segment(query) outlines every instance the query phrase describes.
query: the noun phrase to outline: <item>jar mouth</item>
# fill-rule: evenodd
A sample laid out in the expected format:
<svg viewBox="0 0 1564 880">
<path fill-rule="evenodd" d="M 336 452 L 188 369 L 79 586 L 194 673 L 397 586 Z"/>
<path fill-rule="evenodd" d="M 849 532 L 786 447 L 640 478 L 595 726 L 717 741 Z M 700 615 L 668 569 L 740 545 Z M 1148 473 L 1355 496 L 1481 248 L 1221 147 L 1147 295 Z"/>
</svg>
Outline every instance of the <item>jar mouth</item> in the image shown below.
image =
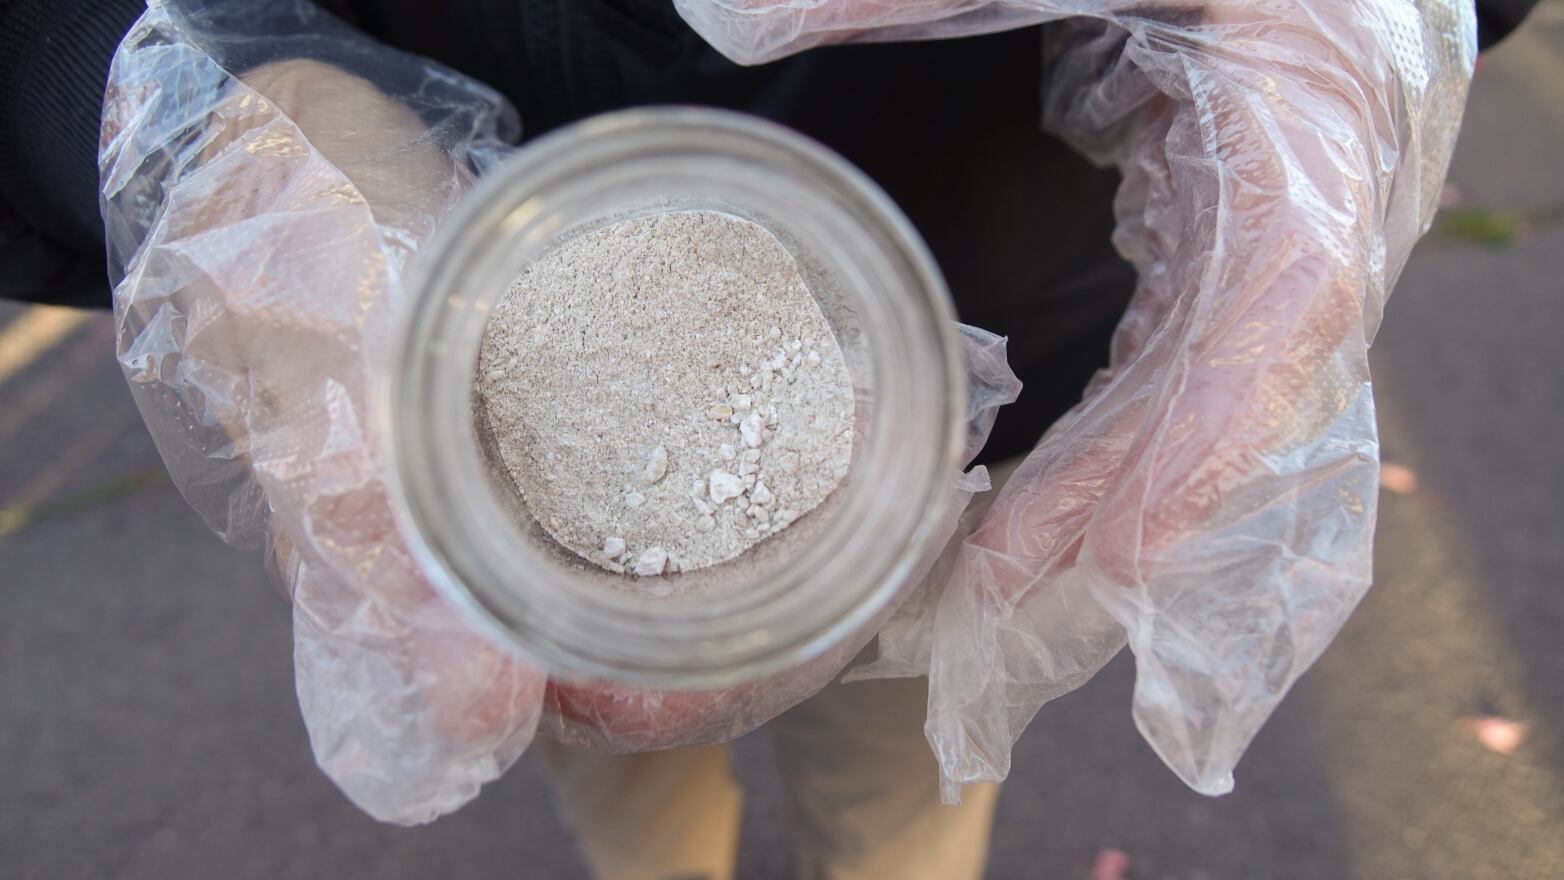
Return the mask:
<svg viewBox="0 0 1564 880">
<path fill-rule="evenodd" d="M 553 672 L 671 688 L 717 687 L 747 681 L 808 660 L 868 626 L 902 591 L 944 516 L 964 441 L 967 383 L 949 293 L 924 243 L 888 196 L 846 161 L 802 135 L 764 120 L 726 111 L 678 107 L 628 110 L 595 117 L 535 140 L 481 178 L 414 261 L 381 384 L 377 414 L 387 455 L 387 482 L 393 508 L 416 564 L 438 592 L 490 635 L 540 661 Z M 473 436 L 474 365 L 491 308 L 522 269 L 569 234 L 625 211 L 659 210 L 719 209 L 762 222 L 819 271 L 847 311 L 872 379 L 864 441 L 822 527 L 796 552 L 733 589 L 696 597 L 664 598 L 596 588 L 521 534 L 488 475 Z"/>
</svg>

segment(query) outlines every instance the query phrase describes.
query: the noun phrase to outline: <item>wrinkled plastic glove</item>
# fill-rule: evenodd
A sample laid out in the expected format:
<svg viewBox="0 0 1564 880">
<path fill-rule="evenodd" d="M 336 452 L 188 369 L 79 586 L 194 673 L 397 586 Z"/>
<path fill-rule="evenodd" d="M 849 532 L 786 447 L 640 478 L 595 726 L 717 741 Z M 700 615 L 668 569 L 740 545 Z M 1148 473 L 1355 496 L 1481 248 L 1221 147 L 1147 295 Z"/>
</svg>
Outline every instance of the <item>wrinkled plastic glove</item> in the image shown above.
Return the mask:
<svg viewBox="0 0 1564 880">
<path fill-rule="evenodd" d="M 175 483 L 216 532 L 238 545 L 265 539 L 294 609 L 295 665 L 299 701 L 318 763 L 355 803 L 377 818 L 407 824 L 430 820 L 463 804 L 517 760 L 539 727 L 568 742 L 624 751 L 724 740 L 751 729 L 821 688 L 851 659 L 872 628 L 804 666 L 738 689 L 675 694 L 595 682 L 556 682 L 522 657 L 477 635 L 423 579 L 392 519 L 369 391 L 385 358 L 392 312 L 406 263 L 478 172 L 506 152 L 517 131 L 514 113 L 493 91 L 439 66 L 374 44 L 326 17 L 304 0 L 168 0 L 155 3 L 125 38 L 113 63 L 106 96 L 100 165 L 121 366 Z M 1005 365 L 1003 339 L 969 329 L 964 335 L 972 376 L 970 453 L 980 447 L 998 406 L 1013 399 L 1019 386 Z M 981 470 L 954 480 L 951 529 L 961 502 L 987 484 Z"/>
<path fill-rule="evenodd" d="M 1388 294 L 1415 241 L 1430 224 L 1460 118 L 1476 50 L 1473 9 L 1460 0 L 1213 0 L 1194 3 L 1094 0 L 675 0 L 681 12 L 708 40 L 735 60 L 753 64 L 826 42 L 957 36 L 1080 15 L 1063 33 L 1045 95 L 1045 125 L 1125 176 L 1116 203 L 1116 246 L 1139 270 L 1139 288 L 1114 340 L 1111 367 L 1094 380 L 1080 405 L 1056 424 L 1005 486 L 984 522 L 966 540 L 940 595 L 921 606 L 919 620 L 881 633 L 887 656 L 867 674 L 930 673 L 928 732 L 953 798 L 961 783 L 1004 778 L 1013 742 L 1042 704 L 1084 683 L 1127 642 L 1137 659 L 1134 719 L 1149 743 L 1187 784 L 1210 795 L 1231 790 L 1233 765 L 1282 697 L 1324 649 L 1369 586 L 1377 476 L 1377 436 L 1366 354 Z"/>
<path fill-rule="evenodd" d="M 185 32 L 155 8 L 131 31 L 116 61 L 106 105 L 103 178 L 111 251 L 124 244 L 124 277 L 115 288 L 121 364 L 175 481 L 221 535 L 244 544 L 269 526 L 270 548 L 293 604 L 297 693 L 318 763 L 353 800 L 379 819 L 421 822 L 454 808 L 515 761 L 534 735 L 545 675 L 476 636 L 418 574 L 390 514 L 366 404 L 374 347 L 386 336 L 387 300 L 408 254 L 471 179 L 419 116 L 366 81 L 326 64 L 298 59 L 257 67 L 237 81 L 183 38 Z"/>
</svg>

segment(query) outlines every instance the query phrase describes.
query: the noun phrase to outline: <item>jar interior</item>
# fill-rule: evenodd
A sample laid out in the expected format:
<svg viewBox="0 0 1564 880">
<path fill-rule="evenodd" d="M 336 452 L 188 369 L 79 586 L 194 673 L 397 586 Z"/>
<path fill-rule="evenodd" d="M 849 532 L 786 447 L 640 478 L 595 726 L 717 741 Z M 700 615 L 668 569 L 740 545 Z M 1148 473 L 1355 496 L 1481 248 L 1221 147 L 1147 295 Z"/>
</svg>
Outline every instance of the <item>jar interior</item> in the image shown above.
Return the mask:
<svg viewBox="0 0 1564 880">
<path fill-rule="evenodd" d="M 759 209 L 727 199 L 694 198 L 687 192 L 678 194 L 651 194 L 636 202 L 615 201 L 599 204 L 593 212 L 557 229 L 535 255 L 539 259 L 580 236 L 635 218 L 662 213 L 699 211 L 720 213 L 756 224 L 774 236 L 791 257 L 843 355 L 854 396 L 852 445 L 846 477 L 826 499 L 785 527 L 769 534 L 734 558 L 712 565 L 650 577 L 612 571 L 582 556 L 555 539 L 532 512 L 511 468 L 503 461 L 476 378 L 479 364 L 473 363 L 471 445 L 481 461 L 493 502 L 510 517 L 513 540 L 524 544 L 548 564 L 568 588 L 614 592 L 659 602 L 694 600 L 741 591 L 754 584 L 768 580 L 829 529 L 842 528 L 840 499 L 851 489 L 871 428 L 875 386 L 874 359 L 857 313 L 844 289 L 846 271 L 833 262 L 829 249 L 811 248 L 797 230 Z M 525 332 L 527 327 L 507 328 L 510 332 Z"/>
</svg>

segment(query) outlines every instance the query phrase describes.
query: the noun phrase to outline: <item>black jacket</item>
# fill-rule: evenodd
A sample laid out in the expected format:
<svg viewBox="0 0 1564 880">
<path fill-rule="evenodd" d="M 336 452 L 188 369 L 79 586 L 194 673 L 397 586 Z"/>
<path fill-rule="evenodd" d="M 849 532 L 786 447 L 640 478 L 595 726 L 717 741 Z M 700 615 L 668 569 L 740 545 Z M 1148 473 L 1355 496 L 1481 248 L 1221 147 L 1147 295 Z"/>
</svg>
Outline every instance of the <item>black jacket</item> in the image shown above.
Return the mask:
<svg viewBox="0 0 1564 880">
<path fill-rule="evenodd" d="M 1008 407 L 984 458 L 1024 449 L 1068 406 L 1105 355 L 1109 335 L 1133 288 L 1132 272 L 1110 247 L 1115 173 L 1094 168 L 1039 128 L 1043 53 L 1040 27 L 951 41 L 819 48 L 762 67 L 740 68 L 713 51 L 678 17 L 668 0 L 318 0 L 320 4 L 382 42 L 444 62 L 501 90 L 518 106 L 526 138 L 594 113 L 630 105 L 676 102 L 723 106 L 767 116 L 822 140 L 857 164 L 889 192 L 926 238 L 950 284 L 962 320 L 1011 336 L 1011 363 L 1028 387 L 1019 407 Z M 103 89 L 113 49 L 143 8 L 143 0 L 0 0 L 0 297 L 83 306 L 108 306 L 95 157 Z M 1485 0 L 1480 18 L 1483 39 L 1490 42 L 1516 25 L 1534 0 Z"/>
</svg>

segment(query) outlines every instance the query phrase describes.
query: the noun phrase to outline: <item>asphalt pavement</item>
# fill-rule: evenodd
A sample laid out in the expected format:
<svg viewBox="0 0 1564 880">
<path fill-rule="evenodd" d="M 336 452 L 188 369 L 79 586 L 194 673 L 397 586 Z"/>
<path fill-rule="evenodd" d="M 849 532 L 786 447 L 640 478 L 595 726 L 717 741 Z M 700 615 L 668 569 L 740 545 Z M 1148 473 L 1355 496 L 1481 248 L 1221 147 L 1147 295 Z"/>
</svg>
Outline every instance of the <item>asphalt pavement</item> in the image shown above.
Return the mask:
<svg viewBox="0 0 1564 880">
<path fill-rule="evenodd" d="M 1105 850 L 1124 853 L 1132 880 L 1564 878 L 1564 388 L 1564 3 L 1543 7 L 1524 31 L 1486 58 L 1474 85 L 1441 230 L 1420 244 L 1392 299 L 1373 355 L 1386 463 L 1374 588 L 1331 648 L 1282 705 L 1238 768 L 1235 794 L 1212 800 L 1185 790 L 1140 739 L 1129 717 L 1133 667 L 1122 655 L 1084 688 L 1046 707 L 1018 745 L 994 833 L 990 878 L 1085 878 Z M 457 814 L 416 830 L 380 826 L 357 812 L 314 768 L 293 695 L 288 605 L 264 575 L 257 554 L 228 549 L 207 531 L 169 483 L 113 361 L 110 317 L 0 305 L 0 878 L 580 878 L 586 876 L 527 761 Z M 740 772 L 749 786 L 740 876 L 776 880 L 790 876 L 792 859 L 764 731 L 739 741 Z"/>
</svg>

